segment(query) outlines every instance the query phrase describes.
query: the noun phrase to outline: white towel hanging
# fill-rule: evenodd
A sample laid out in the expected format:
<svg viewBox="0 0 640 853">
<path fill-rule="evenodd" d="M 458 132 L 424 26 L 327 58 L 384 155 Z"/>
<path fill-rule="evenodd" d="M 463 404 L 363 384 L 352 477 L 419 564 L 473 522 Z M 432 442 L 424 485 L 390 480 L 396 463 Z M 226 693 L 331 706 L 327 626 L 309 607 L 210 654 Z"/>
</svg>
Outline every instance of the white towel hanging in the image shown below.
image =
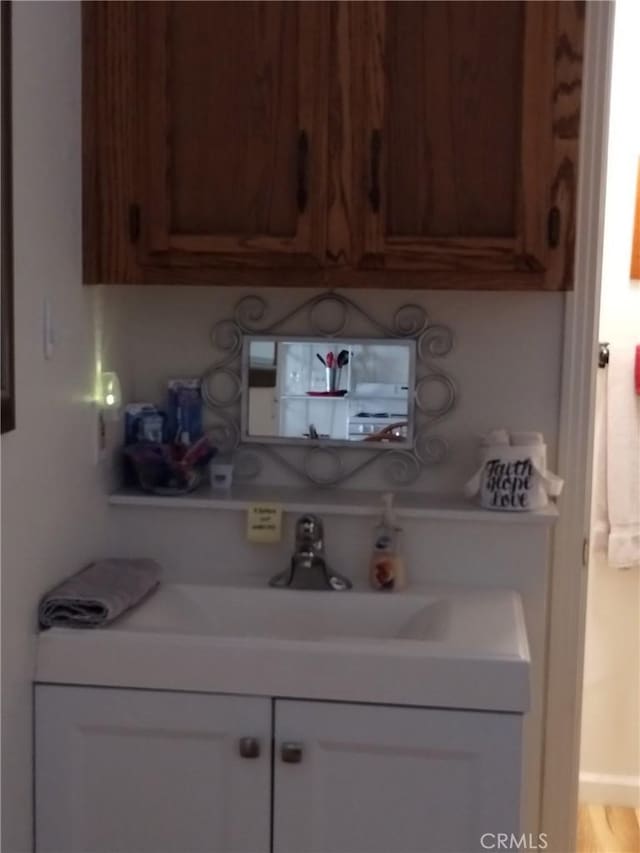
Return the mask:
<svg viewBox="0 0 640 853">
<path fill-rule="evenodd" d="M 635 347 L 612 347 L 607 372 L 607 498 L 609 523 L 608 556 L 609 564 L 615 568 L 626 568 L 640 566 L 640 398 L 635 394 L 634 381 Z"/>
</svg>

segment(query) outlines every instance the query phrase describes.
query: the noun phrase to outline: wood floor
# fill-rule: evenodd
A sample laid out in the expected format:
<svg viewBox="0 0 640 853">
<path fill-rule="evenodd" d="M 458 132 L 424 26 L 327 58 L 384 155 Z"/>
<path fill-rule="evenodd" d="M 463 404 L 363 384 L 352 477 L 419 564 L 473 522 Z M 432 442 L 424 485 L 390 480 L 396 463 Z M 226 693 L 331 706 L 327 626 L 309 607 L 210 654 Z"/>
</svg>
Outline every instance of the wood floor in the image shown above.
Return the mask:
<svg viewBox="0 0 640 853">
<path fill-rule="evenodd" d="M 577 841 L 577 853 L 640 853 L 640 809 L 627 808 L 597 805 L 584 805 L 579 807 Z"/>
</svg>

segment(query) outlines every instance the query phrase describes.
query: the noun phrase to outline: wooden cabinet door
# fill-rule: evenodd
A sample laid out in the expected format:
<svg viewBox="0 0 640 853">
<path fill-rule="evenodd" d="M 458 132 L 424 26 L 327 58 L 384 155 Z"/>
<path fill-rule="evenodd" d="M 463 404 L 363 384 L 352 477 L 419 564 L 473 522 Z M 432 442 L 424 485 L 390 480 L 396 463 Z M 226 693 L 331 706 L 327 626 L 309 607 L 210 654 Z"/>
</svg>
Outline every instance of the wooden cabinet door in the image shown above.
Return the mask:
<svg viewBox="0 0 640 853">
<path fill-rule="evenodd" d="M 40 853 L 226 853 L 268 853 L 270 845 L 271 703 L 268 699 L 163 692 L 39 685 L 36 690 L 36 850 Z M 259 757 L 243 758 L 239 753 L 239 738 L 249 736 L 258 738 L 261 748 Z"/>
<path fill-rule="evenodd" d="M 354 134 L 356 264 L 364 268 L 425 271 L 425 285 L 464 287 L 562 287 L 571 286 L 582 48 L 582 4 L 566 2 L 506 2 L 370 2 L 354 5 L 354 81 L 357 116 Z"/>
<path fill-rule="evenodd" d="M 273 853 L 426 853 L 474 853 L 482 850 L 482 833 L 519 833 L 521 762 L 521 716 L 508 714 L 278 700 L 275 706 Z"/>
<path fill-rule="evenodd" d="M 180 2 L 137 3 L 141 137 L 140 160 L 142 191 L 140 218 L 143 264 L 244 267 L 315 266 L 324 260 L 326 221 L 325 214 L 328 8 L 321 2 Z"/>
</svg>

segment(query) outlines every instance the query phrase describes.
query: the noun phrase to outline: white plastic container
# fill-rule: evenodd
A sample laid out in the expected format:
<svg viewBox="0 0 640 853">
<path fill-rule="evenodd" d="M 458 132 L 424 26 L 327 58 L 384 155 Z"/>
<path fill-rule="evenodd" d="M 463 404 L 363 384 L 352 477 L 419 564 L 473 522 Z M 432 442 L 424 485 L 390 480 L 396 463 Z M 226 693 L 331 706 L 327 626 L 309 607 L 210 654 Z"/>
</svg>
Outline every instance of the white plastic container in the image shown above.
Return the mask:
<svg viewBox="0 0 640 853">
<path fill-rule="evenodd" d="M 547 470 L 547 451 L 542 436 L 537 433 L 516 433 L 511 438 L 511 443 L 482 444 L 480 448 L 480 467 L 466 485 L 464 491 L 467 497 L 479 496 L 479 505 L 490 510 L 521 512 L 537 510 L 548 506 L 549 496 L 556 497 L 562 491 L 563 481 Z"/>
<path fill-rule="evenodd" d="M 210 480 L 210 485 L 212 490 L 222 492 L 227 492 L 231 489 L 233 478 L 233 464 L 230 460 L 215 459 L 210 462 L 209 468 Z"/>
</svg>

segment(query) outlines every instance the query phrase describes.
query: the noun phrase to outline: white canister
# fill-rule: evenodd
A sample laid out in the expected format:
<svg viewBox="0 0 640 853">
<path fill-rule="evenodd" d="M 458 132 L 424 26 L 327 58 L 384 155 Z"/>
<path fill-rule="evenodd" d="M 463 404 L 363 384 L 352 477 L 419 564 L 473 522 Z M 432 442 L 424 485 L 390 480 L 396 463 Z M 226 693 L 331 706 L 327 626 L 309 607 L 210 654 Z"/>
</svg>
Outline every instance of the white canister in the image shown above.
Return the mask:
<svg viewBox="0 0 640 853">
<path fill-rule="evenodd" d="M 228 492 L 231 488 L 233 479 L 233 462 L 221 458 L 212 460 L 209 465 L 210 482 L 211 490 Z"/>
<path fill-rule="evenodd" d="M 478 495 L 481 507 L 492 510 L 521 512 L 541 509 L 548 505 L 548 495 L 556 496 L 560 493 L 563 483 L 559 478 L 547 471 L 546 462 L 546 444 L 537 441 L 528 445 L 510 446 L 502 444 L 482 447 L 480 455 L 480 467 L 474 476 L 465 487 L 465 495 L 470 496 Z"/>
</svg>

